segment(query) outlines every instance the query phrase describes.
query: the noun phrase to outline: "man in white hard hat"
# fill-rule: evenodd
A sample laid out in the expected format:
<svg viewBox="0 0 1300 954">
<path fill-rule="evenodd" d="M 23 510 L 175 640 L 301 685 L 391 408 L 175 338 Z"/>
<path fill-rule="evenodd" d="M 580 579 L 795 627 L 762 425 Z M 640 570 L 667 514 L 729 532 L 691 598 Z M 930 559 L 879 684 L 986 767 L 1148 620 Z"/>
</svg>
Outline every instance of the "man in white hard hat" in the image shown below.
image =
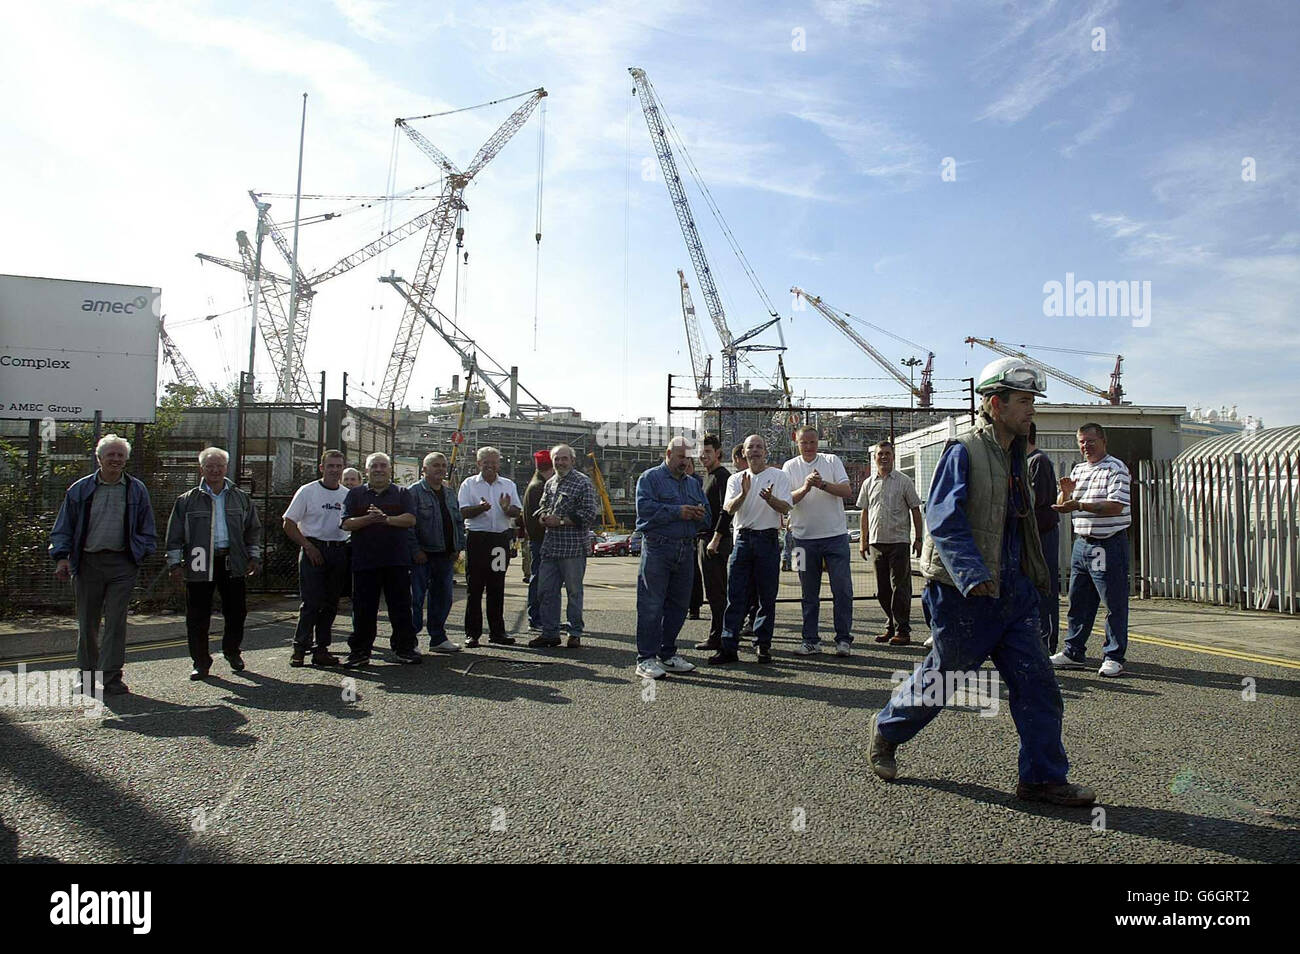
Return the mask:
<svg viewBox="0 0 1300 954">
<path fill-rule="evenodd" d="M 928 529 L 920 563 L 926 582 L 923 601 L 931 620 L 933 646 L 926 658 L 874 720 L 869 760 L 874 773 L 887 781 L 896 777 L 895 748 L 911 739 L 940 712 L 953 685 L 991 658 L 1009 689 L 1009 702 L 1020 739 L 1018 798 L 1084 807 L 1096 799 L 1091 789 L 1067 782 L 1068 762 L 1061 738 L 1063 702 L 1051 663 L 1040 639 L 1039 593 L 1048 590 L 1048 574 L 1033 513 L 1034 495 L 1028 480 L 1026 445 L 1036 397 L 1045 395 L 1045 377 L 1039 369 L 1016 357 L 994 361 L 983 369 L 974 389 L 982 396 L 981 421 L 970 433 L 946 445 L 932 481 L 925 515 Z"/>
</svg>

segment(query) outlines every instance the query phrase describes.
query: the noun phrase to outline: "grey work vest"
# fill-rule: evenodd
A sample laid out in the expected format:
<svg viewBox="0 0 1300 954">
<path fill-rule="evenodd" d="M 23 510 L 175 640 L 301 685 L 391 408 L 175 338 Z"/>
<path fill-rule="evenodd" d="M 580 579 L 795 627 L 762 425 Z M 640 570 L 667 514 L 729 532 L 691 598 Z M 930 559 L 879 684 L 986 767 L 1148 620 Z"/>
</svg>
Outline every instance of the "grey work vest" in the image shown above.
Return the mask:
<svg viewBox="0 0 1300 954">
<path fill-rule="evenodd" d="M 1018 457 L 1022 499 L 1029 502 L 1029 515 L 1018 519 L 1023 543 L 1021 550 L 1021 569 L 1040 592 L 1049 593 L 1049 575 L 1032 507 L 1035 495 L 1027 477 L 1026 442 L 1025 437 L 1016 437 L 1009 451 L 1004 451 L 997 441 L 992 424 L 983 423 L 956 441 L 967 449 L 969 461 L 966 512 L 976 546 L 991 575 L 995 597 L 1000 595 L 1000 565 L 1008 496 L 1007 492 L 1012 454 Z M 920 561 L 920 569 L 925 579 L 956 586 L 936 547 L 932 537 L 927 534 Z"/>
</svg>

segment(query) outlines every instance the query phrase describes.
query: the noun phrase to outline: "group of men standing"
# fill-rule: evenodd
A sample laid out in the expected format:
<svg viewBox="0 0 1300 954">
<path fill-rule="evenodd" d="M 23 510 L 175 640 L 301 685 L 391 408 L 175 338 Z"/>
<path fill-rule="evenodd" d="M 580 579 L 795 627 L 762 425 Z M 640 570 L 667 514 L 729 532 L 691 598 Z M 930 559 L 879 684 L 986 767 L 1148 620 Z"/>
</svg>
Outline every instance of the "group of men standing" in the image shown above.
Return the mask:
<svg viewBox="0 0 1300 954">
<path fill-rule="evenodd" d="M 1127 642 L 1129 475 L 1124 464 L 1107 453 L 1105 431 L 1091 422 L 1077 431 L 1081 462 L 1059 482 L 1036 442 L 1034 399 L 1045 394 L 1045 379 L 1034 366 L 1009 358 L 991 363 L 980 376 L 981 423 L 945 448 L 930 486 L 924 519 L 913 483 L 894 468 L 891 442 L 876 446 L 874 472 L 860 487 L 861 557 L 871 555 L 886 626 L 877 642 L 910 643 L 911 558 L 919 555 L 930 650 L 920 667 L 873 720 L 869 762 L 879 777 L 896 777 L 895 749 L 915 736 L 940 711 L 916 685 L 993 661 L 1010 688 L 1010 706 L 1021 738 L 1019 796 L 1071 805 L 1091 804 L 1092 791 L 1065 781 L 1068 765 L 1061 739 L 1062 699 L 1052 669 L 1080 668 L 1098 607 L 1107 607 L 1103 677 L 1122 674 Z M 301 602 L 290 665 L 336 665 L 330 646 L 339 599 L 351 590 L 353 621 L 346 668 L 368 664 L 376 636 L 380 593 L 387 603 L 393 656 L 399 663 L 419 663 L 418 633 L 427 628 L 433 652 L 460 652 L 447 633 L 456 562 L 465 555 L 468 581 L 464 626 L 468 647 L 478 647 L 486 625 L 489 643 L 512 644 L 504 619 L 504 583 L 518 520 L 525 525 L 532 559 L 527 606 L 532 648 L 561 646 L 560 590 L 568 594 L 568 648 L 581 647 L 587 535 L 598 519 L 595 492 L 567 444 L 534 454 L 537 471 L 521 500 L 514 482 L 499 474 L 500 452 L 488 446 L 477 451 L 478 470 L 453 491 L 446 482 L 448 460 L 438 452 L 424 457 L 422 478 L 408 489 L 392 483 L 392 460 L 380 452 L 366 458 L 364 484 L 337 450 L 324 453 L 318 479 L 298 489 L 284 515 L 284 534 L 298 547 Z M 801 656 L 818 653 L 822 571 L 830 577 L 836 654 L 849 657 L 853 641 L 850 548 L 843 503 L 853 495 L 843 461 L 818 450 L 817 430 L 805 426 L 796 433 L 800 454 L 780 468 L 768 465 L 764 439 L 753 434 L 733 451 L 734 473 L 725 468 L 718 438 L 706 436 L 698 452 L 704 475 L 692 474 L 687 439 L 670 441 L 661 464 L 644 472 L 637 481 L 636 510 L 643 546 L 637 582 L 636 673 L 646 679 L 695 670 L 676 650 L 698 572 L 711 613 L 708 663 L 737 663 L 741 638 L 751 635 L 758 662 L 769 662 L 782 551 L 777 532 L 785 518 L 802 589 Z M 124 693 L 125 616 L 140 565 L 158 543 L 146 485 L 125 472 L 131 444 L 112 433 L 97 443 L 97 471 L 69 486 L 50 537 L 56 577 L 73 582 L 78 614 L 78 667 L 108 694 Z M 208 638 L 214 593 L 220 594 L 223 620 L 222 652 L 234 672 L 244 670 L 245 578 L 258 572 L 263 532 L 254 501 L 227 477 L 227 452 L 211 446 L 198 453 L 201 481 L 174 501 L 164 542 L 172 578 L 184 582 L 191 679 L 205 679 L 212 664 Z M 1075 530 L 1069 590 L 1069 630 L 1063 651 L 1055 652 L 1058 513 L 1071 513 Z"/>
</svg>

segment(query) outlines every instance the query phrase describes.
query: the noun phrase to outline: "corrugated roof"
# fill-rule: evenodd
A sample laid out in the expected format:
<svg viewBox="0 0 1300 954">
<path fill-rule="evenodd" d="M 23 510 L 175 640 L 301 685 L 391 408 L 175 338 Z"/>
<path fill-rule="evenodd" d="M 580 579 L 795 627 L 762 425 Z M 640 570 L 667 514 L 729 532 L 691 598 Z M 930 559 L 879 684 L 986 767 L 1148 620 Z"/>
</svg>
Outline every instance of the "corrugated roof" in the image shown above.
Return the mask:
<svg viewBox="0 0 1300 954">
<path fill-rule="evenodd" d="M 1257 430 L 1251 436 L 1245 432 L 1204 439 L 1190 446 L 1175 459 L 1176 465 L 1192 461 L 1219 458 L 1237 453 L 1249 455 L 1270 455 L 1292 453 L 1300 450 L 1300 425 L 1286 427 Z"/>
</svg>

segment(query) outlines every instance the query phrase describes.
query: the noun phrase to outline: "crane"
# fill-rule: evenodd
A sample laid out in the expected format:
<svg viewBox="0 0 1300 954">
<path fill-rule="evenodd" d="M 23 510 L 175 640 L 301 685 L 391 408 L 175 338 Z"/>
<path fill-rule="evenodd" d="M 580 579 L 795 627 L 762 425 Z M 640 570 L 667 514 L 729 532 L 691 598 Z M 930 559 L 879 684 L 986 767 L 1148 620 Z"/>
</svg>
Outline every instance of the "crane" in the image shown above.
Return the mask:
<svg viewBox="0 0 1300 954">
<path fill-rule="evenodd" d="M 418 317 L 435 330 L 461 358 L 462 366 L 468 372 L 471 368 L 493 392 L 509 407 L 511 415 L 517 417 L 548 412 L 553 409 L 543 403 L 527 388 L 518 382 L 517 374 L 509 371 L 486 352 L 451 319 L 428 300 L 420 301 L 416 294 L 402 287 L 407 282 L 393 273 L 378 280 L 394 287 Z M 522 391 L 532 400 L 532 404 L 519 404 L 517 391 Z"/>
<path fill-rule="evenodd" d="M 379 394 L 380 406 L 403 404 L 426 323 L 431 326 L 450 344 L 455 337 L 470 341 L 432 303 L 453 233 L 461 231 L 456 227 L 459 214 L 467 208 L 460 196 L 473 179 L 504 147 L 548 94 L 545 89 L 539 88 L 522 95 L 528 97 L 497 129 L 480 148 L 464 171 L 459 170 L 441 150 L 411 126 L 410 121 L 429 117 L 398 118 L 395 123 L 444 174 L 444 186 L 435 209 L 409 292 L 395 282 L 391 283 L 403 296 L 407 303 L 402 316 L 392 353 Z M 464 359 L 466 354 L 453 344 Z"/>
<path fill-rule="evenodd" d="M 712 355 L 705 355 L 699 325 L 689 287 L 685 279 L 683 271 L 679 269 L 677 273 L 679 277 L 682 308 L 697 396 L 702 399 L 711 389 L 711 365 Z"/>
<path fill-rule="evenodd" d="M 932 407 L 932 387 L 933 353 L 927 351 L 928 355 L 920 386 L 916 386 L 895 367 L 893 363 L 870 344 L 849 324 L 847 315 L 826 303 L 819 297 L 795 286 L 790 289 L 792 294 L 805 300 L 832 325 L 839 330 L 899 382 L 915 397 L 920 408 L 925 409 Z M 921 347 L 909 341 L 915 347 Z"/>
<path fill-rule="evenodd" d="M 590 452 L 586 455 L 592 460 L 593 474 L 593 479 L 602 511 L 602 531 L 615 531 L 621 529 L 614 516 L 611 502 L 606 489 L 605 483 L 594 452 Z"/>
<path fill-rule="evenodd" d="M 204 394 L 206 390 L 201 383 L 191 366 L 164 327 L 165 314 L 159 321 L 159 335 L 165 360 L 170 364 L 180 384 L 186 387 L 195 389 L 198 395 Z"/>
<path fill-rule="evenodd" d="M 738 386 L 738 365 L 746 351 L 784 351 L 785 347 L 779 316 L 775 311 L 709 194 L 704 190 L 706 201 L 722 227 L 727 238 L 768 311 L 770 319 L 737 338 L 729 331 L 723 306 L 669 141 L 667 128 L 671 123 L 644 70 L 634 67 L 629 69 L 659 163 L 708 312 L 722 345 L 723 367 L 722 387 L 733 389 Z M 777 326 L 782 341 L 781 345 L 741 345 L 773 325 Z"/>
<path fill-rule="evenodd" d="M 256 320 L 277 378 L 277 397 L 282 400 L 309 400 L 312 394 L 312 384 L 301 361 L 309 327 L 310 302 L 321 284 L 353 269 L 424 228 L 440 213 L 441 205 L 437 204 L 387 232 L 322 271 L 306 276 L 299 272 L 299 302 L 292 335 L 292 387 L 285 387 L 291 348 L 288 313 L 284 299 L 293 285 L 289 278 L 274 273 L 258 262 L 259 257 L 245 231 L 235 235 L 242 259 L 238 262 L 198 252 L 197 258 L 237 271 L 245 277 L 250 300 L 266 302 L 266 315 L 259 309 Z M 259 200 L 279 194 L 249 192 L 257 208 L 259 235 L 270 235 L 287 261 L 292 258 L 288 243 L 279 228 L 269 218 L 270 204 Z M 414 195 L 432 183 L 381 198 L 387 201 L 426 198 Z M 337 216 L 326 214 L 321 221 Z"/>
<path fill-rule="evenodd" d="M 1121 382 L 1123 355 L 1115 355 L 1115 362 L 1110 378 L 1110 388 L 1106 390 L 1101 389 L 1084 380 L 1029 356 L 1026 352 L 992 339 L 983 339 L 975 337 L 966 337 L 965 342 L 970 345 L 979 344 L 997 353 L 1012 357 L 1022 358 L 1049 375 L 1084 392 L 1100 398 L 1113 405 L 1121 405 L 1124 392 Z M 1088 354 L 1103 354 L 1095 352 L 1072 352 Z M 1069 351 L 1072 349 L 1051 349 Z"/>
</svg>

